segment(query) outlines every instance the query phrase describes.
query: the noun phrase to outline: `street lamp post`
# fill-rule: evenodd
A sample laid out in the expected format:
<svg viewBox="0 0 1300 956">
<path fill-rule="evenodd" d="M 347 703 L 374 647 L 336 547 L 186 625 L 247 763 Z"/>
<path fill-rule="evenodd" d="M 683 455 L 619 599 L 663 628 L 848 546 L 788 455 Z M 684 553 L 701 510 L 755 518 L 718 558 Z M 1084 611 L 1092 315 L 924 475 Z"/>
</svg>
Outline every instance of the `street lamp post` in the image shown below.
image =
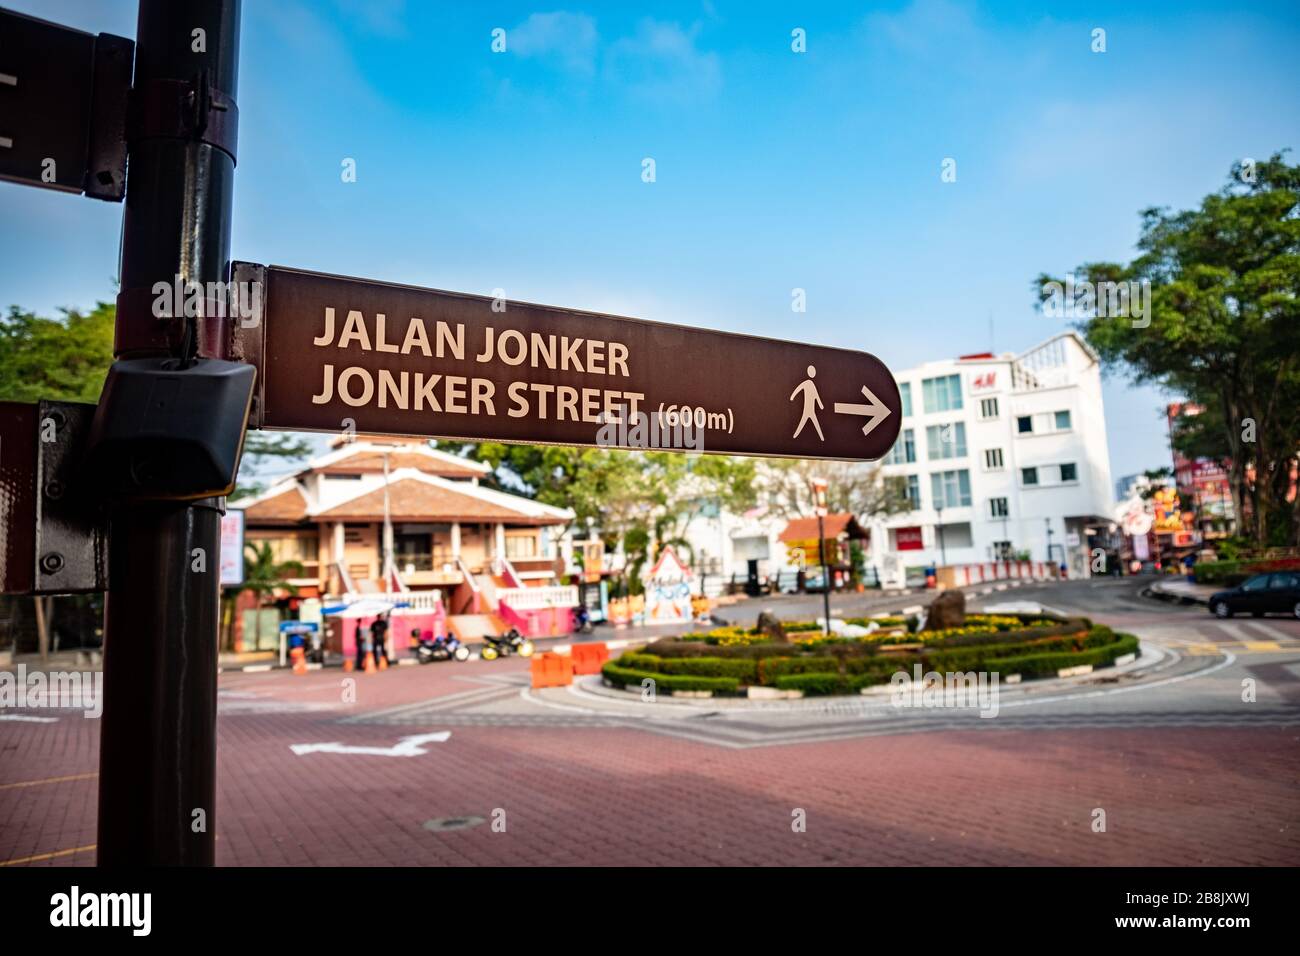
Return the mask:
<svg viewBox="0 0 1300 956">
<path fill-rule="evenodd" d="M 810 482 L 812 490 L 814 508 L 818 523 L 818 546 L 823 574 L 824 616 L 824 634 L 830 636 L 830 600 L 831 570 L 827 560 L 824 527 L 824 517 L 827 512 L 827 483 L 824 479 L 814 478 Z"/>
<path fill-rule="evenodd" d="M 1047 542 L 1047 560 L 1050 565 L 1053 561 L 1052 554 L 1052 530 L 1050 517 L 1045 519 Z"/>
<path fill-rule="evenodd" d="M 942 517 L 943 509 L 942 505 L 936 505 L 938 518 L 937 529 L 941 551 L 941 566 L 946 566 L 946 549 L 943 528 L 943 521 Z"/>
</svg>

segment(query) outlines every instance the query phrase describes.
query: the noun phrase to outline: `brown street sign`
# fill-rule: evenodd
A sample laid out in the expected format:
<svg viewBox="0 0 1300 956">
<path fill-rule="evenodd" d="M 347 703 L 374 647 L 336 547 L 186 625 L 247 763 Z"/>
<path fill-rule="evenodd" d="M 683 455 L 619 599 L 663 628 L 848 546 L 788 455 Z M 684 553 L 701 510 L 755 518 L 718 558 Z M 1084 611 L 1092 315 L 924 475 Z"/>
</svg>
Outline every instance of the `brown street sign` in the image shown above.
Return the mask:
<svg viewBox="0 0 1300 956">
<path fill-rule="evenodd" d="M 260 288 L 259 307 L 234 317 L 238 355 L 258 366 L 258 392 L 251 421 L 254 427 L 324 431 L 344 430 L 474 440 L 638 448 L 667 448 L 729 454 L 851 460 L 879 459 L 892 447 L 900 426 L 900 391 L 884 363 L 867 353 L 283 268 L 238 263 L 232 288 Z"/>
<path fill-rule="evenodd" d="M 125 187 L 127 102 L 132 70 L 134 41 L 108 34 L 94 35 L 0 8 L 0 179 L 41 187 L 80 193 L 103 200 L 121 201 Z"/>
</svg>

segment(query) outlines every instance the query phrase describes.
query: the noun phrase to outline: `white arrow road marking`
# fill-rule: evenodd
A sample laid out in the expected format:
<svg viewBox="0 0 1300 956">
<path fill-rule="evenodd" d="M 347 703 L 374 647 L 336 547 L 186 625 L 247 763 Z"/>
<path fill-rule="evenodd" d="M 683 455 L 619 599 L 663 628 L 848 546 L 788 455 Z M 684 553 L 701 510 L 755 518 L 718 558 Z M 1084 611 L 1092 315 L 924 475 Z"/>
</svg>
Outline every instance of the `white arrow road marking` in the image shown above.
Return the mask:
<svg viewBox="0 0 1300 956">
<path fill-rule="evenodd" d="M 421 755 L 429 752 L 420 745 L 428 743 L 439 743 L 447 741 L 451 735 L 450 730 L 405 737 L 401 738 L 397 744 L 391 747 L 356 746 L 343 744 L 339 742 L 296 744 L 289 748 L 297 755 L 316 753 L 357 754 L 396 757 L 409 757 Z"/>
<path fill-rule="evenodd" d="M 869 404 L 841 403 L 837 401 L 834 405 L 835 413 L 869 416 L 869 421 L 861 428 L 864 436 L 868 434 L 891 414 L 889 407 L 881 401 L 864 385 L 861 389 Z"/>
</svg>

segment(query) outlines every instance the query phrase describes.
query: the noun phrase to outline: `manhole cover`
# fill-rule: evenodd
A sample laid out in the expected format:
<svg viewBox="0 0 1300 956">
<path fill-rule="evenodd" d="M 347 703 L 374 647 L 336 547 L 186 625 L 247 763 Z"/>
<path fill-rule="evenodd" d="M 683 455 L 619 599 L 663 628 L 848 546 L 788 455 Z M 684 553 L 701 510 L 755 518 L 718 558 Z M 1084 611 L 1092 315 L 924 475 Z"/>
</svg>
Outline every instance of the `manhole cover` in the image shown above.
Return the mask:
<svg viewBox="0 0 1300 956">
<path fill-rule="evenodd" d="M 457 817 L 436 818 L 428 820 L 423 823 L 423 828 L 433 832 L 443 832 L 468 829 L 485 823 L 485 818 L 480 816 L 461 816 Z"/>
</svg>

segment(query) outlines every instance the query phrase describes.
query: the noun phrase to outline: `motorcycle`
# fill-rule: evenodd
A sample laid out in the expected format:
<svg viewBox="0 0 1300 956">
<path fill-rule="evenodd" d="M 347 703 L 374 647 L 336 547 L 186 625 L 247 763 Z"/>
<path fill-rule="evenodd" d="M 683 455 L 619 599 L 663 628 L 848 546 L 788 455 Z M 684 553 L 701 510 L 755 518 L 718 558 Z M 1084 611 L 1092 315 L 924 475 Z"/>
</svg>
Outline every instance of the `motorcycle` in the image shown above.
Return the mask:
<svg viewBox="0 0 1300 956">
<path fill-rule="evenodd" d="M 513 628 L 504 635 L 495 636 L 489 635 L 484 635 L 484 645 L 480 652 L 480 657 L 484 660 L 490 660 L 515 654 L 526 658 L 532 656 L 535 649 L 532 641 L 527 639 L 516 629 Z"/>
<path fill-rule="evenodd" d="M 432 640 L 421 639 L 416 648 L 417 661 L 421 664 L 425 664 L 453 659 L 457 661 L 466 661 L 470 656 L 469 648 L 453 635 L 439 636 Z"/>
<path fill-rule="evenodd" d="M 594 632 L 594 625 L 591 619 L 589 609 L 584 605 L 579 604 L 575 610 L 574 615 L 574 625 L 576 633 L 587 634 Z"/>
</svg>

